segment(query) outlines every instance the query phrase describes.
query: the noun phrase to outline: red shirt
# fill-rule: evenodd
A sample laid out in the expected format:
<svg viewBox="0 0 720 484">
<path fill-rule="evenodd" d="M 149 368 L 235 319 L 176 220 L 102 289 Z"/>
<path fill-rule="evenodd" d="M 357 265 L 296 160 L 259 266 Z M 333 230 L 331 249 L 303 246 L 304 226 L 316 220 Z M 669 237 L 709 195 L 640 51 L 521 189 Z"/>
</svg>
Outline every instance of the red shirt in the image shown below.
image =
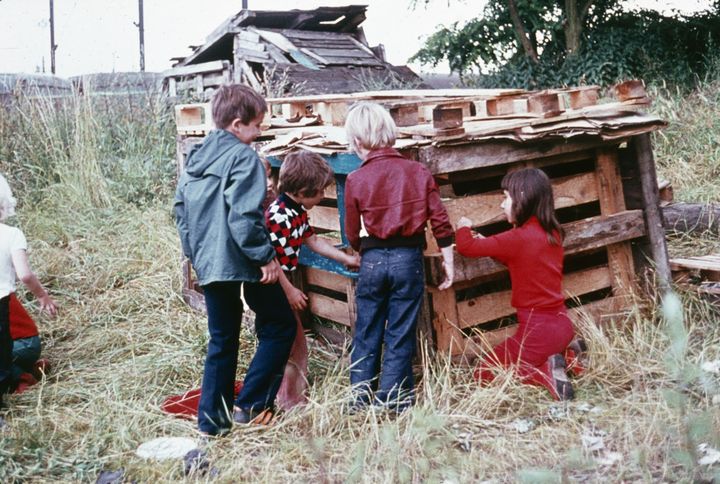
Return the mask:
<svg viewBox="0 0 720 484">
<path fill-rule="evenodd" d="M 382 240 L 408 238 L 424 241 L 423 236 L 427 222 L 430 221 L 433 233 L 440 247 L 446 247 L 452 244 L 453 230 L 446 210 L 442 204 L 437 185 L 429 170 L 418 162 L 405 158 L 393 148 L 382 148 L 371 152 L 359 168 L 348 175 L 345 190 L 345 225 L 347 237 L 353 249 L 360 250 L 360 232 L 363 225 L 369 236 Z"/>
<path fill-rule="evenodd" d="M 561 245 L 552 245 L 548 242 L 547 234 L 533 215 L 524 225 L 493 236 L 482 239 L 473 237 L 470 228 L 464 227 L 456 231 L 456 246 L 459 253 L 469 257 L 478 257 L 489 256 L 508 266 L 512 285 L 512 306 L 518 309 L 554 309 L 564 304 L 562 285 L 563 258 L 564 252 Z"/>
<path fill-rule="evenodd" d="M 11 293 L 9 303 L 9 320 L 10 332 L 12 340 L 27 338 L 39 335 L 38 329 L 34 322 L 17 298 L 15 293 Z"/>
</svg>

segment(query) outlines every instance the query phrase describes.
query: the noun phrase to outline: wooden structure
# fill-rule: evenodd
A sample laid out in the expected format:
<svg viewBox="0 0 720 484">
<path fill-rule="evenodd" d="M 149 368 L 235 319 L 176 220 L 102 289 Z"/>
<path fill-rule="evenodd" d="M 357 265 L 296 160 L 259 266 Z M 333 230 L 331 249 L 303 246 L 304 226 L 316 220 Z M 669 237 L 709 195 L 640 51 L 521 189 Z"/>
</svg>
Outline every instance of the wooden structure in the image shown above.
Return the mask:
<svg viewBox="0 0 720 484">
<path fill-rule="evenodd" d="M 383 45 L 370 48 L 360 25 L 365 19 L 366 5 L 344 7 L 322 7 L 312 10 L 270 11 L 243 10 L 228 19 L 210 34 L 203 45 L 191 46 L 193 52 L 189 56 L 173 58 L 177 63 L 164 74 L 170 96 L 191 93 L 200 98 L 207 98 L 219 85 L 230 82 L 243 83 L 269 95 L 281 95 L 300 92 L 309 94 L 363 91 L 368 84 L 422 84 L 422 80 L 407 67 L 394 66 L 385 62 Z"/>
<path fill-rule="evenodd" d="M 280 166 L 283 154 L 300 147 L 321 153 L 335 170 L 336 184 L 326 191 L 324 201 L 310 212 L 310 222 L 318 233 L 340 245 L 345 245 L 343 204 L 345 176 L 360 165 L 360 160 L 348 150 L 342 126 L 348 106 L 358 99 L 371 99 L 386 106 L 400 126 L 396 148 L 427 166 L 435 177 L 453 225 L 462 215 L 474 220 L 475 228 L 487 236 L 509 228 L 501 209 L 500 179 L 510 170 L 531 166 L 542 168 L 552 180 L 557 214 L 566 232 L 564 288 L 573 317 L 589 316 L 597 320 L 627 307 L 639 281 L 652 267 L 661 285 L 667 285 L 670 275 L 649 133 L 665 123 L 640 111 L 648 100 L 643 96 L 605 104 L 595 104 L 597 95 L 587 95 L 596 87 L 536 93 L 514 90 L 385 91 L 352 95 L 273 99 L 269 102 L 291 118 L 270 117 L 262 148 L 275 168 Z M 514 322 L 514 311 L 510 304 L 510 282 L 506 267 L 489 258 L 468 259 L 456 254 L 454 287 L 441 292 L 436 288 L 443 277 L 439 250 L 430 236 L 425 253 L 428 290 L 420 328 L 438 349 L 460 355 L 472 345 L 474 333 L 500 330 L 504 335 Z M 354 291 L 356 275 L 305 248 L 301 253 L 301 285 L 308 296 L 313 328 L 332 339 L 338 339 L 332 325 L 351 327 L 355 319 Z M 201 114 L 208 108 L 204 105 L 177 107 L 179 137 L 178 152 L 180 169 L 186 144 L 208 127 Z M 187 272 L 186 297 L 194 289 Z"/>
</svg>

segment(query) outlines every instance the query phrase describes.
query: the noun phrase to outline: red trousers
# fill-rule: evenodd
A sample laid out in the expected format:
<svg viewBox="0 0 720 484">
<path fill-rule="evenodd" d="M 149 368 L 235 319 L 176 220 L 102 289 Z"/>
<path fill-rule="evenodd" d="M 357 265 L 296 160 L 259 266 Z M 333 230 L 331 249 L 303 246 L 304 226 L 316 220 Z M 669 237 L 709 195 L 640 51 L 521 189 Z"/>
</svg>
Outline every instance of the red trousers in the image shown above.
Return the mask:
<svg viewBox="0 0 720 484">
<path fill-rule="evenodd" d="M 554 310 L 519 309 L 517 313 L 518 323 L 517 333 L 494 347 L 491 354 L 478 364 L 474 374 L 476 380 L 487 383 L 493 380 L 495 376 L 493 369 L 514 367 L 517 375 L 524 383 L 535 385 L 548 386 L 550 382 L 546 362 L 551 355 L 563 352 L 574 336 L 573 326 L 564 306 Z"/>
</svg>

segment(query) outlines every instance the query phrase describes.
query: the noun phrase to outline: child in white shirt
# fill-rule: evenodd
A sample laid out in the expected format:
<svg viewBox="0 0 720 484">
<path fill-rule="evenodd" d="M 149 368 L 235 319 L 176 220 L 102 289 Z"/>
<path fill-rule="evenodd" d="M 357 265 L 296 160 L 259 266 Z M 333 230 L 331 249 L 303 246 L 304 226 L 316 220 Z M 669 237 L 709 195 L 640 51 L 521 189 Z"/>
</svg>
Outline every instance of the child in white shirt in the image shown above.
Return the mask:
<svg viewBox="0 0 720 484">
<path fill-rule="evenodd" d="M 37 298 L 41 310 L 53 316 L 57 313 L 57 305 L 47 292 L 31 269 L 27 254 L 27 241 L 21 229 L 4 224 L 5 219 L 15 214 L 16 201 L 5 178 L 0 174 L 0 407 L 2 407 L 2 396 L 11 390 L 14 383 L 11 379 L 12 351 L 12 341 L 9 328 L 9 303 L 10 295 L 16 291 L 16 277 L 23 282 Z"/>
</svg>

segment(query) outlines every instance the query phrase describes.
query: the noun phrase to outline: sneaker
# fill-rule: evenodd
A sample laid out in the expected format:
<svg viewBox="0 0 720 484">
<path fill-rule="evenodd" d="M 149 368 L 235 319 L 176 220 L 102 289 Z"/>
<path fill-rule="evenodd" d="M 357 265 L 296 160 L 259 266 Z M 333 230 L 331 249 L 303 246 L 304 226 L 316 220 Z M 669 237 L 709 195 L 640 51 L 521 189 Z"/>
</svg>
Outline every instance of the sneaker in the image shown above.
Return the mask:
<svg viewBox="0 0 720 484">
<path fill-rule="evenodd" d="M 263 425 L 268 425 L 273 421 L 274 414 L 272 409 L 252 410 L 248 411 L 234 406 L 233 417 L 233 421 L 238 424 Z"/>
<path fill-rule="evenodd" d="M 33 364 L 32 374 L 38 381 L 43 379 L 41 377 L 48 375 L 52 367 L 52 366 L 49 360 L 44 358 L 40 358 Z"/>
<path fill-rule="evenodd" d="M 569 344 L 564 353 L 564 357 L 567 364 L 567 370 L 575 376 L 578 376 L 585 372 L 589 366 L 589 358 L 587 345 L 584 339 L 580 338 L 576 338 Z"/>
<path fill-rule="evenodd" d="M 571 383 L 568 379 L 566 369 L 566 363 L 564 357 L 560 354 L 556 354 L 549 357 L 546 363 L 546 369 L 545 373 L 549 380 L 547 387 L 550 391 L 553 397 L 557 400 L 563 401 L 572 400 L 574 397 L 574 390 Z"/>
</svg>

